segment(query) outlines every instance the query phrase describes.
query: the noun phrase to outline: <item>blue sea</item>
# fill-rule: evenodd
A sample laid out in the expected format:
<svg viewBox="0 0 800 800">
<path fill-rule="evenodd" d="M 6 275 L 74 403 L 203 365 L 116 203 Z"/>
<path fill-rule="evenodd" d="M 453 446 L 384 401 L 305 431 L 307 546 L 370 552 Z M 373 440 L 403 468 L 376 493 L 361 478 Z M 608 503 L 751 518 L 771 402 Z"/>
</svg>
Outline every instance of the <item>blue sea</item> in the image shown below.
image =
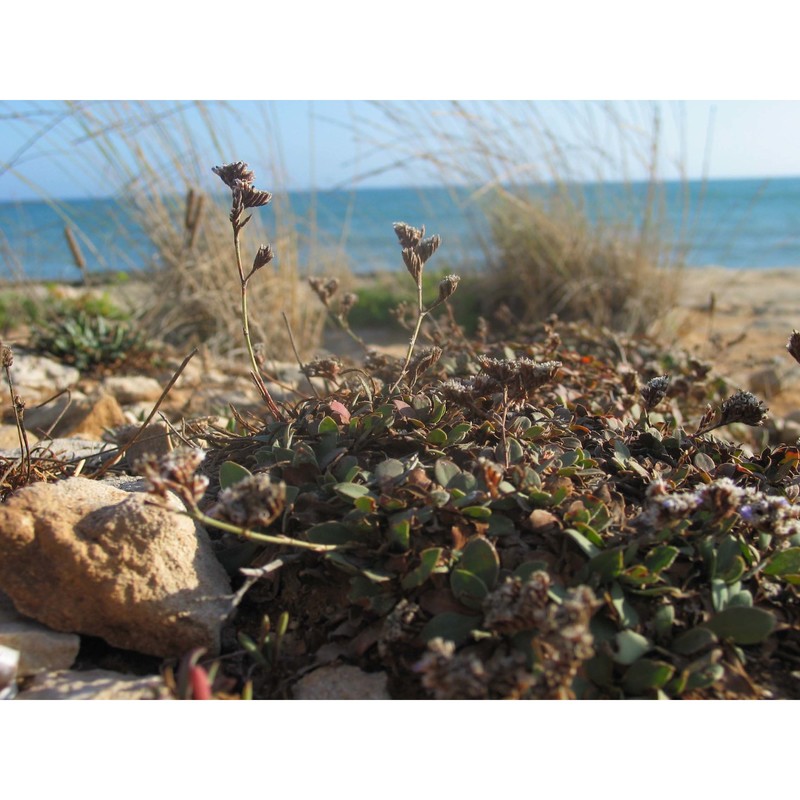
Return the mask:
<svg viewBox="0 0 800 800">
<path fill-rule="evenodd" d="M 347 255 L 348 266 L 356 272 L 403 269 L 391 223 L 401 220 L 417 226 L 425 222 L 428 234 L 439 233 L 444 241 L 437 257 L 439 267 L 480 266 L 476 238 L 487 235 L 486 219 L 478 212 L 484 200 L 465 189 L 427 188 L 394 188 L 290 193 L 279 201 L 291 208 L 298 235 L 301 271 L 319 273 L 317 254 L 333 242 Z M 736 268 L 800 267 L 800 178 L 773 178 L 769 179 L 723 180 L 664 183 L 660 189 L 666 235 L 677 247 L 685 243 L 685 263 L 691 266 L 715 265 Z M 159 265 L 156 249 L 122 203 L 113 199 L 88 199 L 51 202 L 0 203 L 0 279 L 78 280 L 81 276 L 73 261 L 63 232 L 68 224 L 79 241 L 89 271 L 131 272 Z M 647 190 L 646 184 L 589 184 L 572 187 L 577 196 L 584 198 L 589 217 L 611 223 L 639 211 Z M 269 208 L 257 210 L 269 232 Z"/>
</svg>

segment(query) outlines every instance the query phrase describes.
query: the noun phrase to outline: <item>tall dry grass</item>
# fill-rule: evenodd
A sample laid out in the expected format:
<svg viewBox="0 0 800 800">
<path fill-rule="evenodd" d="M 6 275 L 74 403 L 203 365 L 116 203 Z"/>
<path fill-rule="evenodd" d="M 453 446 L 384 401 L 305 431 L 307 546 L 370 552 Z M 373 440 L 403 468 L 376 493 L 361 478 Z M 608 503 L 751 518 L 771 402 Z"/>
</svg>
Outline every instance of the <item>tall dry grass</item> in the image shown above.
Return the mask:
<svg viewBox="0 0 800 800">
<path fill-rule="evenodd" d="M 225 102 L 65 102 L 39 118 L 34 106 L 26 122 L 31 142 L 47 135 L 55 119 L 59 119 L 59 140 L 72 149 L 67 164 L 80 194 L 84 175 L 102 176 L 110 195 L 119 200 L 124 213 L 131 215 L 145 235 L 145 246 L 136 260 L 145 263 L 145 287 L 138 301 L 139 323 L 147 334 L 183 346 L 203 343 L 213 352 L 229 352 L 241 347 L 238 301 L 239 279 L 232 253 L 228 200 L 210 169 L 215 165 L 245 158 L 257 172 L 259 184 L 273 192 L 273 204 L 255 214 L 247 229 L 244 258 L 251 258 L 261 242 L 271 242 L 277 258 L 251 286 L 253 340 L 262 344 L 265 358 L 285 358 L 291 351 L 282 312 L 286 314 L 301 352 L 313 349 L 320 339 L 325 317 L 305 283 L 306 266 L 299 263 L 300 231 L 314 228 L 300 224 L 289 202 L 279 136 L 266 104 L 261 118 L 254 124 Z M 57 200 L 45 197 L 59 213 L 65 213 Z M 24 176 L 24 166 L 12 166 L 16 174 Z M 113 256 L 101 261 L 114 269 Z"/>
<path fill-rule="evenodd" d="M 479 254 L 472 255 L 482 268 L 472 275 L 471 293 L 480 297 L 483 314 L 489 317 L 501 304 L 510 307 L 520 321 L 542 320 L 554 312 L 567 319 L 584 319 L 630 332 L 648 331 L 675 303 L 691 234 L 691 211 L 688 206 L 688 188 L 681 198 L 682 208 L 668 210 L 663 174 L 668 171 L 686 185 L 685 158 L 681 152 L 669 156 L 664 149 L 664 122 L 660 105 L 634 102 L 622 107 L 605 103 L 471 102 L 376 104 L 383 122 L 363 119 L 354 126 L 369 148 L 395 154 L 384 170 L 402 170 L 438 183 L 472 189 L 472 201 L 464 209 L 472 218 Z M 679 131 L 684 122 L 679 118 L 670 121 Z"/>
</svg>

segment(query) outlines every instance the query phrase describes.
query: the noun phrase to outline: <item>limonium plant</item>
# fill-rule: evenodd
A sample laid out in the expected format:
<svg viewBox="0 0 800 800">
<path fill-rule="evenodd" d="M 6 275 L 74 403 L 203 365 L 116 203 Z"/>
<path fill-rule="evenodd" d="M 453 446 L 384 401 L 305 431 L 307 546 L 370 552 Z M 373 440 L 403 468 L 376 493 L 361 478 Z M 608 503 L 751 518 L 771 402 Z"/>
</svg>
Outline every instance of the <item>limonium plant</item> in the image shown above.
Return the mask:
<svg viewBox="0 0 800 800">
<path fill-rule="evenodd" d="M 250 335 L 247 302 L 247 293 L 248 283 L 255 273 L 273 260 L 274 253 L 269 243 L 261 244 L 254 257 L 250 271 L 245 274 L 242 259 L 240 233 L 252 216 L 243 217 L 244 209 L 266 206 L 272 200 L 272 193 L 254 188 L 255 176 L 246 163 L 240 161 L 211 168 L 231 190 L 231 206 L 230 219 L 232 227 L 235 254 L 241 289 L 241 317 L 243 334 L 251 365 L 251 375 L 268 408 L 276 419 L 282 419 L 283 415 L 272 398 L 261 376 Z"/>
</svg>

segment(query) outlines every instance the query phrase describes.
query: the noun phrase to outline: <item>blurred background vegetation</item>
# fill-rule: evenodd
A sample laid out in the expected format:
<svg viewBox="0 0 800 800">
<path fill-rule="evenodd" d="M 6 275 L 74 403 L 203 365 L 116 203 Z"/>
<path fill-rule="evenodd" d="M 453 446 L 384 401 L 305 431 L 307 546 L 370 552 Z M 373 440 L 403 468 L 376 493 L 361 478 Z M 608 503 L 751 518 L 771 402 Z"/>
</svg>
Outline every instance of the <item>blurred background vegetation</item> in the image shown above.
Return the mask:
<svg viewBox="0 0 800 800">
<path fill-rule="evenodd" d="M 352 164 L 352 186 L 381 174 L 453 188 L 473 235 L 463 243 L 447 242 L 445 268 L 464 275 L 452 307 L 467 327 L 505 307 L 520 322 L 542 320 L 554 312 L 567 319 L 583 319 L 629 332 L 646 332 L 673 304 L 691 235 L 691 213 L 687 207 L 678 230 L 667 222 L 664 186 L 663 120 L 656 104 L 632 103 L 622 115 L 618 106 L 597 102 L 550 104 L 545 114 L 540 103 L 486 103 L 388 102 L 356 105 L 348 124 L 363 157 Z M 288 336 L 281 312 L 286 314 L 302 354 L 307 354 L 320 343 L 325 322 L 323 309 L 305 283 L 310 273 L 334 276 L 360 296 L 350 320 L 355 328 L 393 325 L 389 310 L 409 295 L 404 278 L 357 275 L 347 253 L 347 220 L 336 238 L 322 234 L 313 203 L 300 211 L 292 205 L 284 153 L 285 136 L 265 103 L 259 115 L 244 115 L 233 103 L 121 102 L 51 103 L 45 116 L 33 106 L 27 115 L 0 109 L 0 122 L 26 130 L 26 145 L 3 169 L 38 192 L 24 154 L 43 142 L 55 124 L 68 127 L 58 164 L 67 164 L 78 191 L 82 176 L 97 176 L 144 232 L 148 266 L 124 311 L 144 336 L 183 346 L 204 343 L 214 353 L 239 349 L 238 278 L 234 264 L 226 193 L 210 173 L 212 165 L 242 158 L 256 171 L 256 186 L 274 192 L 272 205 L 255 213 L 244 233 L 245 248 L 270 241 L 280 258 L 251 282 L 254 340 L 264 342 L 269 355 L 288 353 Z M 42 294 L 20 307 L 6 289 L 0 301 L 0 323 L 8 328 L 10 314 L 20 308 L 34 322 L 42 317 Z M 5 251 L 8 272 L 24 279 L 24 265 Z M 58 198 L 43 196 L 63 217 L 65 226 L 75 225 Z M 49 317 L 68 314 L 68 306 L 49 303 Z M 125 266 L 109 255 L 105 262 L 111 274 Z M 128 282 L 121 281 L 114 294 L 125 298 Z M 680 153 L 669 168 L 681 174 Z M 102 257 L 104 244 L 88 242 Z M 117 310 L 106 308 L 97 314 L 113 317 Z"/>
</svg>

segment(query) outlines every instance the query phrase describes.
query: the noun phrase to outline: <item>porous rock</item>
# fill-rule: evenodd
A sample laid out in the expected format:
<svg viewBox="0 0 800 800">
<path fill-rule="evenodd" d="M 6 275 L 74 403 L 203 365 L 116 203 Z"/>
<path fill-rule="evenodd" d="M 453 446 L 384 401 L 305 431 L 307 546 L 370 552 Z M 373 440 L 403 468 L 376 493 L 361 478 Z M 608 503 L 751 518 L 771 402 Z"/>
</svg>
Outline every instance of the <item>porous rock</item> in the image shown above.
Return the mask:
<svg viewBox="0 0 800 800">
<path fill-rule="evenodd" d="M 146 457 L 152 457 L 157 459 L 171 452 L 173 448 L 169 437 L 170 429 L 163 421 L 150 422 L 140 434 L 141 424 L 130 424 L 116 430 L 115 439 L 120 446 L 127 445 L 125 457 L 129 467 L 134 469 L 139 461 Z"/>
<path fill-rule="evenodd" d="M 74 390 L 70 392 L 65 392 L 49 399 L 42 404 L 26 408 L 24 417 L 26 429 L 42 436 L 50 434 L 57 436 L 72 426 L 72 421 L 81 419 L 87 413 L 86 409 L 90 407 L 90 402 L 88 396 L 82 392 Z"/>
<path fill-rule="evenodd" d="M 19 449 L 19 432 L 16 424 L 0 424 L 0 451 L 15 449 Z M 37 442 L 39 437 L 27 429 L 26 431 L 29 447 Z"/>
<path fill-rule="evenodd" d="M 46 405 L 33 409 L 24 417 L 27 427 L 42 435 L 48 433 L 54 436 L 81 436 L 92 439 L 100 439 L 106 430 L 124 424 L 126 420 L 122 408 L 112 395 L 104 394 L 94 397 L 88 397 L 75 393 L 70 396 L 62 395 Z"/>
<path fill-rule="evenodd" d="M 156 379 L 146 376 L 109 376 L 104 379 L 103 384 L 104 390 L 115 397 L 120 404 L 125 405 L 141 402 L 155 401 L 161 396 L 163 388 Z"/>
<path fill-rule="evenodd" d="M 385 672 L 368 673 L 352 665 L 334 664 L 319 668 L 301 678 L 293 687 L 294 699 L 307 700 L 356 699 L 373 700 L 391 700 L 387 687 L 387 676 Z"/>
<path fill-rule="evenodd" d="M 155 504 L 151 495 L 125 492 L 100 482 L 74 477 L 52 484 L 34 484 L 21 489 L 0 506 L 0 585 L 21 612 L 54 629 L 101 637 L 114 646 L 162 657 L 179 656 L 198 646 L 212 653 L 218 652 L 221 626 L 230 609 L 230 586 L 226 573 L 213 554 L 206 531 L 178 512 L 183 507 L 175 497 L 164 506 Z"/>
<path fill-rule="evenodd" d="M 16 696 L 16 700 L 139 700 L 165 699 L 169 697 L 169 693 L 161 677 L 157 675 L 133 676 L 111 671 L 98 669 L 86 671 L 59 671 L 39 674 Z"/>
<path fill-rule="evenodd" d="M 14 360 L 10 369 L 16 392 L 27 398 L 33 395 L 38 396 L 42 394 L 49 396 L 76 383 L 80 378 L 80 373 L 77 368 L 63 364 L 45 356 L 27 353 L 15 348 L 14 353 Z"/>
<path fill-rule="evenodd" d="M 36 621 L 18 613 L 9 597 L 0 592 L 0 645 L 15 649 L 20 653 L 18 672 L 19 676 L 27 676 L 45 671 L 67 669 L 71 667 L 77 657 L 80 646 L 80 637 L 74 634 L 54 631 Z"/>
</svg>

